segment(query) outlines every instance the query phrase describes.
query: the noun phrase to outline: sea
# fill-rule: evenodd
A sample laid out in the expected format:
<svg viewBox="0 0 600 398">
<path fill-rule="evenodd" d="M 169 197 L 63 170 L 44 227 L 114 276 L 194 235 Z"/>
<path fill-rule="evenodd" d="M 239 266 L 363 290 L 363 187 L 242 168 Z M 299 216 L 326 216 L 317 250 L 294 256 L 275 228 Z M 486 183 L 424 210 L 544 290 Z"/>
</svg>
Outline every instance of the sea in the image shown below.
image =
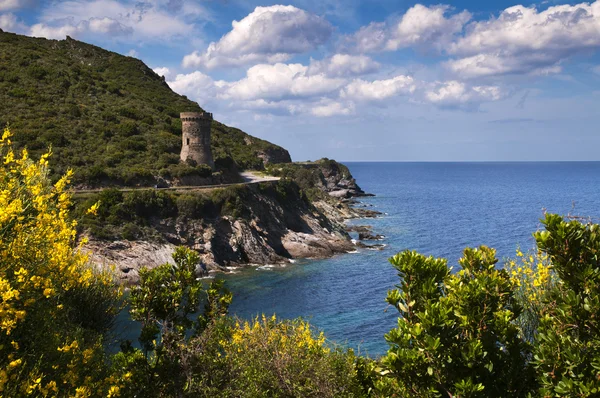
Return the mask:
<svg viewBox="0 0 600 398">
<path fill-rule="evenodd" d="M 424 254 L 447 258 L 455 270 L 464 248 L 485 245 L 496 249 L 500 267 L 509 257 L 515 257 L 516 248 L 526 251 L 536 247 L 531 233 L 543 227 L 540 222 L 545 212 L 587 217 L 599 223 L 600 209 L 600 162 L 462 162 L 456 163 L 346 162 L 362 189 L 377 196 L 360 198 L 360 205 L 383 213 L 379 218 L 351 220 L 351 224 L 372 226 L 373 232 L 386 236 L 382 243 L 386 245 L 382 251 L 365 249 L 323 260 L 299 260 L 284 267 L 270 266 L 252 267 L 221 277 L 235 296 L 229 312 L 247 320 L 260 314 L 275 315 L 280 318 L 304 318 L 324 333 L 330 343 L 354 349 L 361 354 L 375 358 L 385 354 L 388 348 L 384 335 L 397 324 L 397 311 L 385 302 L 387 291 L 399 283 L 397 273 L 387 259 L 402 250 L 415 250 Z"/>
<path fill-rule="evenodd" d="M 371 242 L 386 244 L 383 250 L 362 249 L 323 260 L 298 260 L 283 267 L 271 265 L 244 268 L 229 274 L 219 274 L 234 295 L 230 313 L 244 319 L 251 319 L 262 314 L 291 319 L 303 317 L 317 329 L 324 332 L 330 344 L 353 349 L 360 354 L 376 358 L 385 354 L 388 348 L 384 335 L 397 325 L 398 313 L 385 302 L 387 292 L 399 283 L 397 273 L 387 259 L 402 250 L 415 250 L 423 254 L 446 258 L 455 270 L 464 248 L 485 245 L 496 249 L 500 267 L 509 258 L 514 257 L 518 247 L 525 252 L 536 247 L 531 233 L 543 227 L 540 222 L 545 212 L 586 217 L 600 223 L 600 162 L 462 162 L 458 163 L 346 162 L 362 189 L 376 196 L 359 198 L 359 205 L 382 213 L 379 218 L 350 220 L 350 224 L 371 225 L 374 233 L 386 236 L 382 241 Z M 124 311 L 120 317 L 118 337 L 134 340 L 139 334 L 139 325 L 134 325 Z"/>
</svg>

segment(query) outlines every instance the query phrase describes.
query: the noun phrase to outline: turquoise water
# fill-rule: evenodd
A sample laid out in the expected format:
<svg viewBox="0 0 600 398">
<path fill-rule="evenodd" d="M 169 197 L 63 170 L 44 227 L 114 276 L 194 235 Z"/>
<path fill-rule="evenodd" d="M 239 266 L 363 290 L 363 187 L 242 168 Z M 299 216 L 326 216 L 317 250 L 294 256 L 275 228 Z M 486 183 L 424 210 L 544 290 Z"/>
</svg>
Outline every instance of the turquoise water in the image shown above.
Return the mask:
<svg viewBox="0 0 600 398">
<path fill-rule="evenodd" d="M 262 313 L 288 318 L 303 317 L 325 332 L 329 339 L 377 356 L 388 350 L 383 335 L 395 325 L 397 315 L 385 303 L 386 292 L 397 284 L 397 276 L 387 259 L 398 251 L 409 249 L 448 258 L 454 266 L 464 247 L 484 244 L 497 248 L 499 258 L 513 255 L 517 246 L 526 249 L 533 247 L 532 232 L 539 228 L 544 209 L 553 212 L 597 217 L 600 209 L 600 162 L 549 162 L 545 163 L 347 163 L 360 186 L 377 197 L 359 199 L 374 209 L 386 213 L 383 217 L 373 220 L 355 220 L 351 223 L 372 225 L 374 232 L 385 235 L 386 248 L 381 251 L 360 250 L 357 254 L 340 255 L 331 259 L 315 261 L 299 261 L 284 268 L 246 269 L 236 274 L 223 276 L 235 296 L 231 312 L 246 319 Z"/>
</svg>

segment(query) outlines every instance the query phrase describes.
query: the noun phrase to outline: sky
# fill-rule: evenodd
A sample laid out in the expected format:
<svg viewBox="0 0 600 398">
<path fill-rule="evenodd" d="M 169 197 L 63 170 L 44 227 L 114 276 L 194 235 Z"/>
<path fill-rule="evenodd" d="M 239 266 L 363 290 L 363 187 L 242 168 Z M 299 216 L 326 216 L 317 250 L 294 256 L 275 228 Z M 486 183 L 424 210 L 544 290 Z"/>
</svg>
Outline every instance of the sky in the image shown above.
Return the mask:
<svg viewBox="0 0 600 398">
<path fill-rule="evenodd" d="M 149 0 L 145 1 L 85 0 L 54 1 L 32 0 L 0 0 L 0 28 L 6 31 L 51 39 L 64 39 L 67 35 L 143 61 L 166 80 L 172 89 L 198 103 L 220 121 L 287 148 L 295 160 L 313 160 L 324 157 L 345 161 L 489 161 L 600 160 L 600 2 L 465 0 L 445 2 L 390 0 L 299 0 L 280 3 L 236 0 Z"/>
</svg>

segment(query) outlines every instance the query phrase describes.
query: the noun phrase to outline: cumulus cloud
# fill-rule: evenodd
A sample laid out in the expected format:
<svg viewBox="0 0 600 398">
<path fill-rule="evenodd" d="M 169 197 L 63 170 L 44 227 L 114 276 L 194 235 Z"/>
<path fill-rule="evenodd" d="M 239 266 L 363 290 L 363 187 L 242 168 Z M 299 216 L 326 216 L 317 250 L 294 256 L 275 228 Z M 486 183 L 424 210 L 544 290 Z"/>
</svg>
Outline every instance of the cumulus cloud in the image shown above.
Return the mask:
<svg viewBox="0 0 600 398">
<path fill-rule="evenodd" d="M 85 24 L 79 24 L 75 25 L 70 21 L 56 26 L 52 26 L 44 24 L 36 24 L 30 27 L 29 35 L 36 37 L 43 37 L 49 39 L 63 39 L 67 36 L 71 36 L 76 37 L 81 33 L 85 32 Z"/>
<path fill-rule="evenodd" d="M 375 101 L 384 100 L 394 96 L 405 94 L 410 94 L 414 93 L 417 87 L 414 80 L 411 76 L 400 75 L 393 78 L 385 80 L 366 81 L 361 79 L 357 79 L 348 84 L 341 92 L 340 97 L 357 101 Z"/>
<path fill-rule="evenodd" d="M 0 14 L 0 29 L 7 31 L 18 33 L 23 33 L 27 31 L 28 27 L 24 24 L 18 20 L 18 19 L 14 14 L 10 13 Z"/>
<path fill-rule="evenodd" d="M 35 0 L 0 0 L 0 12 L 7 11 L 15 10 L 29 7 L 35 4 Z"/>
<path fill-rule="evenodd" d="M 183 62 L 183 67 L 200 67 L 210 69 L 222 66 L 238 66 L 261 62 L 274 63 L 287 61 L 292 55 L 309 51 L 326 42 L 331 35 L 333 28 L 330 23 L 320 17 L 293 6 L 274 5 L 267 7 L 256 7 L 254 11 L 241 20 L 232 22 L 232 30 L 225 35 L 217 42 L 212 42 L 204 53 L 194 52 L 184 57 Z"/>
<path fill-rule="evenodd" d="M 506 93 L 498 86 L 470 86 L 466 83 L 453 80 L 435 84 L 429 90 L 425 91 L 424 96 L 425 100 L 436 105 L 444 107 L 453 107 L 476 108 L 483 102 L 497 101 L 505 97 Z"/>
<path fill-rule="evenodd" d="M 440 50 L 451 42 L 462 31 L 464 26 L 471 18 L 471 14 L 466 11 L 448 16 L 451 9 L 449 6 L 443 5 L 427 7 L 420 4 L 416 4 L 408 10 L 397 22 L 390 24 L 375 22 L 362 28 L 353 35 L 345 38 L 346 44 L 359 52 L 392 51 L 409 47 L 432 48 Z"/>
<path fill-rule="evenodd" d="M 355 76 L 367 74 L 375 72 L 379 70 L 380 64 L 369 57 L 364 55 L 335 54 L 331 57 L 323 60 L 311 60 L 308 73 L 313 74 L 318 74 L 322 73 L 328 76 L 339 77 Z"/>
<path fill-rule="evenodd" d="M 324 74 L 308 74 L 309 67 L 299 64 L 283 64 L 279 63 L 274 65 L 261 64 L 253 66 L 248 70 L 245 78 L 233 83 L 228 83 L 223 86 L 225 89 L 224 93 L 226 97 L 245 100 L 254 99 L 281 99 L 293 97 L 308 97 L 324 95 L 339 89 L 346 82 L 342 79 L 328 77 Z"/>
<path fill-rule="evenodd" d="M 153 71 L 160 76 L 162 76 L 168 79 L 172 76 L 172 74 L 169 68 L 165 67 L 156 67 L 158 68 L 154 68 Z"/>
<path fill-rule="evenodd" d="M 498 17 L 470 24 L 465 35 L 450 46 L 449 52 L 457 57 L 446 64 L 447 68 L 461 77 L 470 78 L 498 75 L 532 73 L 537 74 L 557 73 L 561 71 L 560 62 L 576 54 L 600 48 L 600 0 L 596 2 L 554 6 L 542 11 L 520 5 L 505 9 Z"/>
<path fill-rule="evenodd" d="M 197 71 L 187 74 L 178 74 L 173 81 L 168 81 L 168 85 L 176 92 L 194 99 L 202 105 L 215 99 L 219 92 L 219 86 L 210 76 L 206 75 L 199 71 Z M 162 69 L 168 69 L 166 68 L 159 68 Z"/>
<path fill-rule="evenodd" d="M 54 3 L 41 10 L 39 17 L 40 23 L 33 25 L 30 30 L 30 35 L 55 39 L 60 39 L 68 35 L 78 37 L 89 35 L 120 37 L 130 36 L 134 39 L 155 40 L 163 40 L 175 37 L 189 36 L 195 32 L 193 24 L 186 22 L 186 14 L 173 14 L 159 3 L 143 3 L 131 1 L 121 2 L 113 0 L 94 0 L 90 1 L 78 0 Z"/>
<path fill-rule="evenodd" d="M 311 114 L 318 117 L 328 117 L 340 115 L 350 115 L 354 113 L 355 107 L 354 103 L 343 103 L 335 101 L 327 100 L 313 106 L 310 110 Z"/>
<path fill-rule="evenodd" d="M 417 45 L 431 45 L 439 47 L 448 43 L 459 33 L 462 31 L 463 27 L 471 18 L 471 14 L 466 11 L 447 17 L 446 14 L 450 9 L 449 5 L 426 7 L 420 4 L 417 4 L 409 9 L 392 31 L 391 36 L 386 44 L 386 50 L 392 50 Z"/>
</svg>

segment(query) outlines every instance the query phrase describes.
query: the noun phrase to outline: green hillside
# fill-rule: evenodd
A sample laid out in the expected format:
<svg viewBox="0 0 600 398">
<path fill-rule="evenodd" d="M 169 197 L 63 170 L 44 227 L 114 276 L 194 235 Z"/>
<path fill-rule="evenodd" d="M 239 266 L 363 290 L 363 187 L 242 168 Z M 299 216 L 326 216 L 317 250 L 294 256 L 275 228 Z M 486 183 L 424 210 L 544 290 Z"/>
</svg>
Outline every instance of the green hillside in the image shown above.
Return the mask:
<svg viewBox="0 0 600 398">
<path fill-rule="evenodd" d="M 152 185 L 159 175 L 167 179 L 183 175 L 206 174 L 206 170 L 179 164 L 181 133 L 180 111 L 203 111 L 198 104 L 172 91 L 161 77 L 156 74 L 140 60 L 125 56 L 68 38 L 61 41 L 33 38 L 0 31 L 0 126 L 10 125 L 17 146 L 26 147 L 36 156 L 51 146 L 54 154 L 51 161 L 54 176 L 61 174 L 69 167 L 75 170 L 77 183 L 90 186 L 107 185 Z M 263 167 L 263 162 L 259 155 L 288 160 L 290 155 L 282 148 L 215 121 L 212 128 L 213 138 L 212 147 L 216 165 L 226 175 L 230 170 Z"/>
</svg>

